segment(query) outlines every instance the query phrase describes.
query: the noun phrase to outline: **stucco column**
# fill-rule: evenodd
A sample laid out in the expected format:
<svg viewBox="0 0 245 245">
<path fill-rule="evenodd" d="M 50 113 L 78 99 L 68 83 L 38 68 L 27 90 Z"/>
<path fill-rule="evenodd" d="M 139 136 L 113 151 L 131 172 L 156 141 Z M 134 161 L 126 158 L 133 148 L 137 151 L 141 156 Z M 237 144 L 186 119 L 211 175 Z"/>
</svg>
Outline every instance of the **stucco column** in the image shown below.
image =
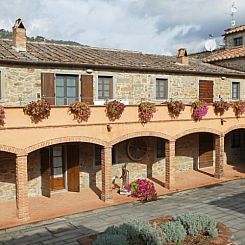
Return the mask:
<svg viewBox="0 0 245 245">
<path fill-rule="evenodd" d="M 175 141 L 173 140 L 169 141 L 168 140 L 165 144 L 165 160 L 166 164 L 165 171 L 165 187 L 169 189 L 175 189 Z"/>
<path fill-rule="evenodd" d="M 27 155 L 17 155 L 16 162 L 16 195 L 17 213 L 17 217 L 20 219 L 25 220 L 29 219 L 29 211 L 28 192 L 28 183 L 27 164 Z"/>
<path fill-rule="evenodd" d="M 101 154 L 101 159 L 102 177 L 102 189 L 101 198 L 104 202 L 108 202 L 112 201 L 112 147 L 110 146 L 108 147 L 102 147 Z"/>
<path fill-rule="evenodd" d="M 215 170 L 214 177 L 216 178 L 220 178 L 224 176 L 224 135 L 219 135 L 221 136 L 215 136 Z"/>
</svg>

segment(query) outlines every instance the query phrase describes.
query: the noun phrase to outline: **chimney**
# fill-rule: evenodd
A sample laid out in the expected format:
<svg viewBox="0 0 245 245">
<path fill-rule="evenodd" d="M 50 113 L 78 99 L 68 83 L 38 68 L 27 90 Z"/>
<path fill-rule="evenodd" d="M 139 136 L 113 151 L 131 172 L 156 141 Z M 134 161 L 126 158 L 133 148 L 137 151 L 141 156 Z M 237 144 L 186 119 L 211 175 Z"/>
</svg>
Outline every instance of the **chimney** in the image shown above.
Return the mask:
<svg viewBox="0 0 245 245">
<path fill-rule="evenodd" d="M 177 57 L 177 62 L 181 64 L 188 65 L 189 63 L 189 57 L 187 56 L 187 52 L 185 48 L 181 48 L 178 50 Z"/>
<path fill-rule="evenodd" d="M 26 34 L 26 30 L 21 19 L 20 18 L 15 21 L 15 25 L 12 27 L 13 33 L 13 48 L 18 52 L 22 51 L 23 52 L 27 51 L 26 50 L 26 41 L 27 39 Z"/>
</svg>

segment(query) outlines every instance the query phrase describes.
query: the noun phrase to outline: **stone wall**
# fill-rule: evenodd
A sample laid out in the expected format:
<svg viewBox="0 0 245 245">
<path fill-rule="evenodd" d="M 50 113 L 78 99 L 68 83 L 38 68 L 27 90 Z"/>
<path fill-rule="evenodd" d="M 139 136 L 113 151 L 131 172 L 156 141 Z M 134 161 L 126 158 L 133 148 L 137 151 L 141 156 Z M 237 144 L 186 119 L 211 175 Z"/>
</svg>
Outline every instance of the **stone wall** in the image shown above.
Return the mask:
<svg viewBox="0 0 245 245">
<path fill-rule="evenodd" d="M 238 32 L 240 33 L 236 33 L 230 34 L 225 36 L 225 46 L 226 48 L 230 48 L 234 47 L 234 38 L 244 37 L 243 38 L 243 45 L 245 45 L 245 32 Z"/>
<path fill-rule="evenodd" d="M 245 71 L 245 58 L 243 57 L 239 58 L 235 58 L 226 60 L 218 61 L 217 61 L 213 63 L 227 68 L 237 69 L 243 71 Z"/>
<path fill-rule="evenodd" d="M 192 101 L 198 97 L 199 80 L 214 80 L 214 97 L 218 99 L 218 96 L 230 98 L 231 96 L 231 81 L 235 80 L 244 81 L 240 79 L 227 79 L 222 80 L 221 76 L 215 77 L 210 77 L 183 75 L 171 75 L 162 73 L 157 75 L 150 73 L 137 73 L 109 72 L 95 71 L 91 74 L 94 76 L 94 100 L 97 100 L 98 96 L 97 90 L 98 76 L 102 76 L 104 75 L 113 77 L 114 88 L 113 89 L 114 98 L 128 100 L 130 104 L 137 103 L 143 100 L 156 100 L 156 93 L 155 89 L 156 85 L 156 78 L 161 78 L 168 79 L 168 98 L 182 99 L 184 102 L 188 102 Z M 54 69 L 19 68 L 7 67 L 0 67 L 0 69 L 2 80 L 2 95 L 1 104 L 8 105 L 14 105 L 16 106 L 25 104 L 29 101 L 36 99 L 37 93 L 41 93 L 41 72 L 51 72 L 57 74 L 70 74 L 79 75 L 86 74 L 85 70 L 72 69 L 68 70 Z"/>
</svg>

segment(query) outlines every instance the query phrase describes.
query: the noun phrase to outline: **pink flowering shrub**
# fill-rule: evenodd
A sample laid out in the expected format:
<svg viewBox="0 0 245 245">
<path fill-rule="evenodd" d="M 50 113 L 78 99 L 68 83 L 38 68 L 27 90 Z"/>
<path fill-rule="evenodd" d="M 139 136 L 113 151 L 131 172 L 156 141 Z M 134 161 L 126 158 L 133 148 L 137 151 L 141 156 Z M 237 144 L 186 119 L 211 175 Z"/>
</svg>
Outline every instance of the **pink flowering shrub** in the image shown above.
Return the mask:
<svg viewBox="0 0 245 245">
<path fill-rule="evenodd" d="M 0 106 L 0 124 L 2 127 L 5 123 L 4 118 L 5 120 L 5 114 L 4 107 L 2 106 Z"/>
<path fill-rule="evenodd" d="M 153 182 L 150 181 L 146 179 L 138 179 L 134 181 L 128 186 L 128 191 L 132 192 L 130 196 L 136 198 L 140 199 L 142 201 L 151 201 L 156 199 L 157 195 L 157 193 L 154 185 Z"/>
<path fill-rule="evenodd" d="M 208 111 L 208 107 L 206 102 L 205 101 L 201 101 L 197 100 L 198 101 L 193 102 L 191 106 L 192 108 L 192 117 L 195 121 L 199 121 L 206 115 Z"/>
<path fill-rule="evenodd" d="M 171 117 L 174 118 L 178 117 L 180 115 L 181 111 L 184 111 L 185 107 L 185 105 L 181 102 L 183 101 L 174 100 L 176 101 L 171 100 L 170 102 L 167 102 L 168 110 Z"/>
<path fill-rule="evenodd" d="M 25 114 L 31 117 L 31 120 L 35 123 L 37 123 L 49 117 L 51 108 L 50 104 L 46 100 L 42 99 L 36 101 L 32 101 L 26 105 L 23 109 L 24 114 Z"/>
<path fill-rule="evenodd" d="M 240 117 L 245 111 L 245 101 L 239 100 L 241 101 L 237 101 L 233 103 L 232 104 L 233 109 L 235 113 L 236 117 Z"/>
<path fill-rule="evenodd" d="M 221 98 L 220 101 L 216 101 L 213 103 L 214 109 L 215 114 L 217 115 L 219 114 L 220 116 L 224 114 L 224 112 L 228 110 L 230 105 L 228 102 L 224 101 Z"/>
<path fill-rule="evenodd" d="M 156 112 L 156 108 L 154 103 L 147 102 L 144 102 L 140 103 L 140 104 L 138 108 L 138 112 L 139 120 L 142 124 L 146 124 L 148 122 L 152 119 L 155 112 Z"/>
<path fill-rule="evenodd" d="M 120 101 L 114 100 L 109 102 L 106 105 L 106 109 L 105 109 L 107 117 L 108 117 L 110 121 L 115 121 L 115 120 L 120 118 L 126 106 L 122 103 Z"/>
<path fill-rule="evenodd" d="M 68 112 L 74 116 L 74 120 L 76 120 L 80 123 L 84 121 L 87 122 L 89 117 L 90 117 L 91 112 L 90 108 L 88 104 L 84 102 L 80 102 L 76 101 L 78 102 L 74 102 L 69 105 Z"/>
</svg>

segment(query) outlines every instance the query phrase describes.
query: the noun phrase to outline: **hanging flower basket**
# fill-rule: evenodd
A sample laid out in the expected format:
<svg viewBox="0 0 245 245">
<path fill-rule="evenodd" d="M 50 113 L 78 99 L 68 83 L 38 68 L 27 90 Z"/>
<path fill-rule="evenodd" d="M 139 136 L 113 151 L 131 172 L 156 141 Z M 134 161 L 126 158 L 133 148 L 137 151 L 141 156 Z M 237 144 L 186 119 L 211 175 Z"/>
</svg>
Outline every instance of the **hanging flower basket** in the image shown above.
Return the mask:
<svg viewBox="0 0 245 245">
<path fill-rule="evenodd" d="M 146 179 L 138 179 L 134 181 L 128 186 L 128 191 L 131 192 L 130 196 L 138 199 L 142 201 L 149 201 L 156 200 L 157 196 L 156 187 L 155 189 L 154 183 Z"/>
<path fill-rule="evenodd" d="M 32 122 L 37 123 L 43 120 L 43 119 L 47 119 L 49 117 L 51 108 L 50 104 L 45 100 L 44 99 L 40 99 L 42 100 L 32 101 L 26 105 L 23 109 L 24 113 L 25 114 L 31 117 Z"/>
<path fill-rule="evenodd" d="M 70 104 L 68 109 L 68 113 L 73 114 L 74 118 L 74 120 L 76 120 L 80 123 L 84 121 L 87 122 L 89 117 L 90 117 L 91 112 L 90 108 L 88 104 L 84 102 L 74 102 Z"/>
<path fill-rule="evenodd" d="M 169 102 L 167 102 L 168 109 L 169 115 L 170 113 L 171 118 L 175 118 L 179 116 L 182 110 L 183 112 L 185 108 L 185 105 L 181 102 L 183 101 L 174 100 L 176 101 L 172 100 Z"/>
<path fill-rule="evenodd" d="M 4 126 L 5 122 L 5 119 L 4 121 L 5 117 L 5 111 L 3 106 L 0 106 L 0 125 L 3 126 Z"/>
<path fill-rule="evenodd" d="M 215 114 L 218 115 L 222 116 L 226 110 L 227 111 L 229 109 L 230 105 L 229 103 L 221 99 L 218 101 L 216 101 L 213 103 L 214 109 Z"/>
<path fill-rule="evenodd" d="M 245 101 L 240 100 L 240 101 L 233 102 L 232 105 L 233 109 L 235 113 L 236 117 L 238 117 L 242 116 L 242 115 L 245 111 Z"/>
<path fill-rule="evenodd" d="M 115 120 L 120 118 L 126 106 L 127 105 L 125 105 L 119 101 L 115 100 L 114 100 L 112 101 L 111 101 L 107 103 L 106 104 L 106 109 L 105 109 L 107 117 L 108 117 L 110 121 L 115 121 Z"/>
<path fill-rule="evenodd" d="M 138 108 L 138 114 L 139 120 L 142 124 L 146 124 L 148 122 L 152 119 L 155 112 L 156 112 L 156 108 L 154 103 L 147 102 L 144 102 L 140 103 L 140 104 Z"/>
<path fill-rule="evenodd" d="M 193 102 L 191 106 L 192 108 L 192 117 L 195 121 L 199 121 L 206 115 L 208 111 L 208 107 L 206 102 L 205 101 L 201 101 L 197 100 L 198 101 Z"/>
</svg>

